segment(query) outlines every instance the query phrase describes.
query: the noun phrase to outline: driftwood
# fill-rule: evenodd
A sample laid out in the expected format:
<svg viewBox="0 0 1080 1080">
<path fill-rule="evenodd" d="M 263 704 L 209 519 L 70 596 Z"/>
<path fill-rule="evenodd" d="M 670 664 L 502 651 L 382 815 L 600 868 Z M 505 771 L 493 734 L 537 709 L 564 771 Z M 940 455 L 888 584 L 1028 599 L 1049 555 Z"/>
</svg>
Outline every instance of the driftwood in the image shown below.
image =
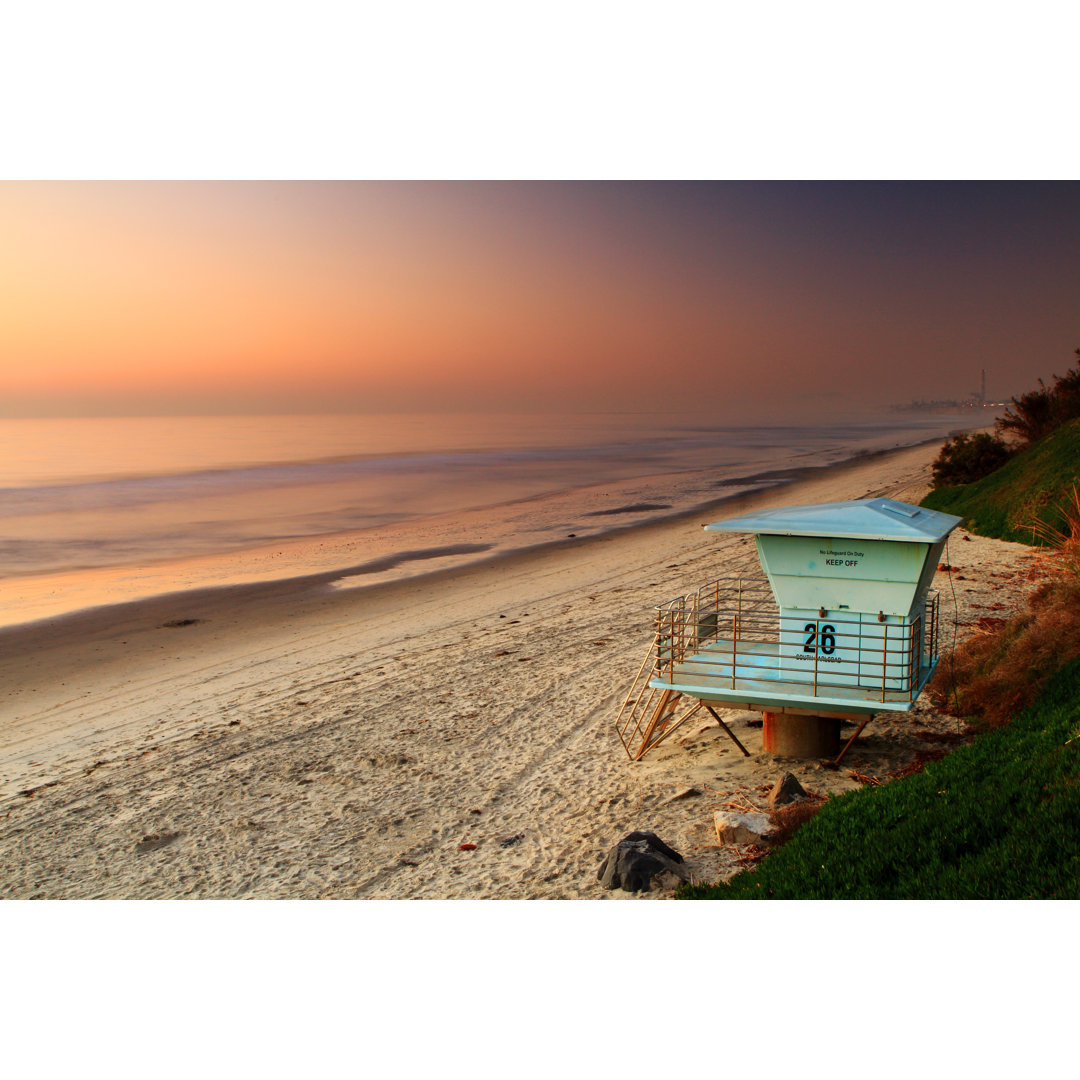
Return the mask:
<svg viewBox="0 0 1080 1080">
<path fill-rule="evenodd" d="M 862 773 L 855 770 L 848 770 L 848 776 L 865 785 L 874 786 L 882 786 L 882 781 L 877 777 Z"/>
</svg>

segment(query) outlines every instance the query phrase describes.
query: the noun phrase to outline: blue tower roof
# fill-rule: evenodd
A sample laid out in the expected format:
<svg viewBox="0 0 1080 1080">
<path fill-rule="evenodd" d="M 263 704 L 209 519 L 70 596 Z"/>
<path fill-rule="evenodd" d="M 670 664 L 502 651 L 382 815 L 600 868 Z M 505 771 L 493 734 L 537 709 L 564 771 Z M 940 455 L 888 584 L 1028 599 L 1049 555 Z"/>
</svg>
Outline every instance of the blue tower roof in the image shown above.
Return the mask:
<svg viewBox="0 0 1080 1080">
<path fill-rule="evenodd" d="M 942 540 L 961 522 L 962 518 L 885 498 L 870 499 L 774 508 L 758 511 L 704 526 L 705 531 L 799 536 L 848 537 L 854 539 L 902 541 L 916 543 L 935 543 Z"/>
</svg>

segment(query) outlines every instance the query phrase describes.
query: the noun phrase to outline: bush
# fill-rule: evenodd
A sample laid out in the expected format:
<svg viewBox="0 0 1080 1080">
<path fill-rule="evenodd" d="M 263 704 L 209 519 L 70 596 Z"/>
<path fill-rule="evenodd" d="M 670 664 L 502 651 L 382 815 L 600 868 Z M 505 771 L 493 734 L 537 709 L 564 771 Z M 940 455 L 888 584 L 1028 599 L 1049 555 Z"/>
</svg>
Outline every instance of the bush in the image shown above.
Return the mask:
<svg viewBox="0 0 1080 1080">
<path fill-rule="evenodd" d="M 999 431 L 1006 432 L 1018 438 L 1022 445 L 1031 445 L 1069 421 L 1080 417 L 1080 363 L 1061 376 L 1053 376 L 1054 382 L 1049 387 L 1040 378 L 1039 388 L 1012 399 L 1010 406 L 995 423 Z M 1080 347 L 1074 352 L 1080 358 Z"/>
<path fill-rule="evenodd" d="M 983 432 L 957 435 L 944 444 L 932 467 L 933 483 L 934 487 L 962 485 L 976 482 L 1003 466 L 1016 453 L 999 436 Z"/>
</svg>

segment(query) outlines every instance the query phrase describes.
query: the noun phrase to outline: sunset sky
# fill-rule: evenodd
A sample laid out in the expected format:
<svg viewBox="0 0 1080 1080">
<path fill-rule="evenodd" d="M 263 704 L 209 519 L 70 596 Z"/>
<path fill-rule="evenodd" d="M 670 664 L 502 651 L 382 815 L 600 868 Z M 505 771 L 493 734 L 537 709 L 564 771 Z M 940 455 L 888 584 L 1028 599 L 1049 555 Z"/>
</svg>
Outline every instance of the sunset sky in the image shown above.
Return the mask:
<svg viewBox="0 0 1080 1080">
<path fill-rule="evenodd" d="M 991 398 L 1013 395 L 1070 366 L 1080 335 L 1080 183 L 783 183 L 3 182 L 0 196 L 0 416 L 467 410 L 648 410 L 662 407 L 730 419 L 847 413 L 911 398 L 961 397 L 975 389 L 984 366 Z"/>
</svg>

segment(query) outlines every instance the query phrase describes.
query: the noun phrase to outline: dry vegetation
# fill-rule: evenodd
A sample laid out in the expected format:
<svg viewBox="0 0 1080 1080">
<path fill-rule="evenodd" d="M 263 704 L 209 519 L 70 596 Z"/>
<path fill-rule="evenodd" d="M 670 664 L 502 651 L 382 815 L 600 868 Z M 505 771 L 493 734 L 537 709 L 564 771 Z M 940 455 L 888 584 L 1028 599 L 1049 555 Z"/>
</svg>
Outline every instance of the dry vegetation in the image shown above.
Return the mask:
<svg viewBox="0 0 1080 1080">
<path fill-rule="evenodd" d="M 940 709 L 959 716 L 970 717 L 992 727 L 1003 724 L 1032 703 L 1051 677 L 1073 659 L 1080 656 L 1080 494 L 1074 486 L 1070 500 L 1062 509 L 1066 523 L 1062 528 L 1039 521 L 1032 525 L 1037 536 L 1048 546 L 1047 559 L 1052 565 L 1053 577 L 1027 597 L 1026 610 L 1008 620 L 987 619 L 941 666 L 930 688 L 931 696 Z"/>
<path fill-rule="evenodd" d="M 770 813 L 773 830 L 770 835 L 770 844 L 773 848 L 781 846 L 789 841 L 797 830 L 811 820 L 821 808 L 826 800 L 821 795 L 810 795 L 809 797 L 781 806 L 773 808 Z"/>
</svg>

